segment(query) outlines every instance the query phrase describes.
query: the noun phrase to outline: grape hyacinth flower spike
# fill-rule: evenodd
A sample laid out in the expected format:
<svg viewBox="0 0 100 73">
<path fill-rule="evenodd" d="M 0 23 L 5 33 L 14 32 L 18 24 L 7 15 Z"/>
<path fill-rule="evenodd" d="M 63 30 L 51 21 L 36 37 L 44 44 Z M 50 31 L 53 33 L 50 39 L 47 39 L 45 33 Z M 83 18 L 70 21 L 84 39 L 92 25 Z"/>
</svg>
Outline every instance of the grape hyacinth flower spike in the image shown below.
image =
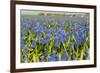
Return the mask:
<svg viewBox="0 0 100 73">
<path fill-rule="evenodd" d="M 53 51 L 52 57 L 52 61 L 58 61 L 59 59 L 56 51 Z"/>
<path fill-rule="evenodd" d="M 45 48 L 44 52 L 44 56 L 47 56 L 48 54 L 48 52 Z"/>
<path fill-rule="evenodd" d="M 25 44 L 24 48 L 24 52 L 25 54 L 28 53 L 28 49 Z"/>
<path fill-rule="evenodd" d="M 74 39 L 71 39 L 69 47 L 70 52 L 72 52 L 72 48 L 74 41 Z"/>
<path fill-rule="evenodd" d="M 85 59 L 88 59 L 88 49 L 86 47 L 85 55 Z"/>
<path fill-rule="evenodd" d="M 45 60 L 44 61 L 44 56 L 41 56 L 40 58 L 40 62 L 44 62 Z"/>
<path fill-rule="evenodd" d="M 36 47 L 36 44 L 34 40 L 32 40 L 31 47 L 34 48 Z"/>
<path fill-rule="evenodd" d="M 62 56 L 62 61 L 67 61 L 68 60 L 68 56 L 67 55 L 65 50 Z"/>
<path fill-rule="evenodd" d="M 59 42 L 59 38 L 56 36 L 54 40 L 54 46 L 57 47 L 58 47 Z"/>
<path fill-rule="evenodd" d="M 52 60 L 51 56 L 48 56 L 48 62 L 52 61 Z"/>
<path fill-rule="evenodd" d="M 21 48 L 24 48 L 25 44 L 24 38 L 21 38 Z"/>
</svg>

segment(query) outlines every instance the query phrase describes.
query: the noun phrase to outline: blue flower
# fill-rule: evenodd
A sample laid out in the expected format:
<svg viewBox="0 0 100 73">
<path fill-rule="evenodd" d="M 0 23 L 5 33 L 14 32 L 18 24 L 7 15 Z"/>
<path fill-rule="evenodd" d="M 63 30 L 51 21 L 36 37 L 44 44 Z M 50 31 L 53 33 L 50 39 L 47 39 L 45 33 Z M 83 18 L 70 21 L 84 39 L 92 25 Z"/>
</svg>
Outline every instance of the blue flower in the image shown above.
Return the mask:
<svg viewBox="0 0 100 73">
<path fill-rule="evenodd" d="M 25 44 L 24 38 L 21 38 L 21 48 L 24 48 Z"/>
<path fill-rule="evenodd" d="M 57 28 L 56 26 L 55 31 L 58 32 L 59 30 L 58 26 Z"/>
<path fill-rule="evenodd" d="M 78 35 L 81 39 L 83 34 L 82 30 L 78 30 Z"/>
<path fill-rule="evenodd" d="M 47 32 L 47 35 L 51 35 L 52 33 L 53 32 L 49 29 L 45 32 Z"/>
<path fill-rule="evenodd" d="M 40 25 L 35 25 L 37 26 L 33 29 L 36 35 L 40 36 L 43 31 L 43 27 Z"/>
<path fill-rule="evenodd" d="M 62 56 L 62 60 L 61 58 L 62 61 L 67 61 L 68 59 L 68 57 L 65 51 L 64 52 Z"/>
<path fill-rule="evenodd" d="M 24 52 L 25 54 L 28 53 L 28 47 L 27 49 L 26 45 L 22 48 L 24 48 Z"/>
<path fill-rule="evenodd" d="M 54 40 L 54 46 L 57 47 L 58 47 L 59 42 L 59 38 L 56 36 Z"/>
<path fill-rule="evenodd" d="M 80 23 L 77 27 L 77 29 L 82 29 L 82 27 Z"/>
<path fill-rule="evenodd" d="M 35 29 L 36 28 L 32 27 L 32 31 L 35 31 Z"/>
<path fill-rule="evenodd" d="M 38 29 L 39 27 L 39 23 L 36 23 L 35 29 Z"/>
<path fill-rule="evenodd" d="M 75 32 L 73 32 L 74 36 L 77 37 L 77 33 Z"/>
<path fill-rule="evenodd" d="M 90 31 L 89 26 L 85 29 L 87 33 L 88 32 Z"/>
<path fill-rule="evenodd" d="M 65 26 L 64 25 L 60 27 L 60 29 L 61 31 L 65 29 Z"/>
<path fill-rule="evenodd" d="M 42 32 L 39 27 L 36 27 L 34 32 L 36 32 L 34 33 L 38 36 L 40 36 Z"/>
<path fill-rule="evenodd" d="M 34 48 L 36 47 L 36 42 L 33 40 L 32 39 L 31 47 Z"/>
<path fill-rule="evenodd" d="M 37 20 L 36 22 L 36 26 L 42 25 L 41 24 L 40 20 Z"/>
<path fill-rule="evenodd" d="M 51 56 L 48 56 L 48 62 L 51 61 L 52 61 L 52 60 Z"/>
<path fill-rule="evenodd" d="M 53 22 L 49 20 L 47 20 L 48 24 L 52 24 Z"/>
<path fill-rule="evenodd" d="M 88 59 L 88 49 L 86 49 L 85 54 L 85 59 Z"/>
<path fill-rule="evenodd" d="M 62 24 L 63 23 L 61 19 L 58 19 L 57 22 L 57 24 Z"/>
<path fill-rule="evenodd" d="M 75 60 L 75 57 L 73 53 L 72 58 L 72 60 Z"/>
<path fill-rule="evenodd" d="M 73 33 L 75 30 L 74 26 L 71 26 L 70 29 L 71 32 Z"/>
<path fill-rule="evenodd" d="M 80 38 L 81 39 L 82 39 L 84 35 L 83 30 L 81 26 L 78 26 L 78 35 Z"/>
<path fill-rule="evenodd" d="M 32 27 L 32 22 L 26 20 L 22 20 L 24 21 L 21 21 L 21 25 L 28 27 Z"/>
<path fill-rule="evenodd" d="M 44 62 L 45 60 L 44 61 L 44 56 L 41 56 L 40 58 L 40 62 Z"/>
<path fill-rule="evenodd" d="M 40 42 L 43 44 L 49 44 L 50 42 L 50 38 L 42 38 L 42 40 Z"/>
<path fill-rule="evenodd" d="M 40 29 L 36 29 L 35 32 L 36 35 L 39 36 L 41 35 L 41 31 L 38 30 Z"/>
<path fill-rule="evenodd" d="M 78 35 L 75 35 L 77 47 L 78 49 L 81 44 L 81 40 Z"/>
<path fill-rule="evenodd" d="M 86 41 L 86 37 L 83 33 L 82 40 L 82 42 L 85 43 Z"/>
<path fill-rule="evenodd" d="M 22 29 L 21 32 L 22 34 L 27 35 L 28 33 L 28 31 L 24 29 Z"/>
<path fill-rule="evenodd" d="M 71 53 L 72 49 L 72 48 L 74 40 L 73 38 L 70 42 L 70 46 L 69 47 Z"/>
<path fill-rule="evenodd" d="M 24 44 L 24 38 L 21 38 L 21 44 Z"/>
<path fill-rule="evenodd" d="M 68 32 L 66 35 L 66 40 L 71 34 L 71 32 Z"/>
<path fill-rule="evenodd" d="M 48 54 L 48 52 L 45 48 L 44 52 L 44 56 L 47 56 Z"/>
<path fill-rule="evenodd" d="M 72 51 L 72 47 L 73 43 L 70 43 L 69 49 L 71 53 Z"/>
<path fill-rule="evenodd" d="M 39 31 L 43 32 L 41 31 L 43 31 L 43 27 L 41 25 L 39 28 Z"/>
<path fill-rule="evenodd" d="M 25 49 L 24 50 L 25 55 L 28 51 L 28 48 L 26 47 L 25 42 L 23 38 L 21 38 L 21 48 Z"/>
<path fill-rule="evenodd" d="M 46 26 L 43 28 L 44 32 L 48 32 L 46 31 L 48 30 Z"/>
<path fill-rule="evenodd" d="M 84 33 L 83 34 L 83 30 L 84 29 L 80 28 L 78 30 L 78 36 L 79 36 L 82 43 L 85 43 L 86 41 L 86 37 Z"/>
<path fill-rule="evenodd" d="M 58 34 L 59 40 L 62 44 L 63 43 L 66 41 L 66 34 L 62 32 L 60 32 Z"/>
<path fill-rule="evenodd" d="M 44 38 L 41 40 L 42 44 L 46 44 L 47 43 L 47 39 L 45 38 Z"/>
<path fill-rule="evenodd" d="M 52 61 L 58 61 L 59 59 L 56 51 L 53 51 L 52 57 Z"/>
<path fill-rule="evenodd" d="M 35 25 L 36 23 L 35 19 L 33 22 L 32 20 L 32 24 Z"/>
<path fill-rule="evenodd" d="M 74 39 L 70 39 L 72 40 L 69 42 L 74 43 Z"/>
<path fill-rule="evenodd" d="M 86 41 L 86 37 L 84 33 L 83 34 L 83 30 L 81 26 L 79 25 L 77 28 L 78 34 L 75 32 L 73 32 L 74 35 L 76 39 L 77 48 L 80 48 L 78 47 L 82 44 L 80 43 L 85 43 Z"/>
<path fill-rule="evenodd" d="M 54 51 L 53 52 L 52 56 L 55 57 L 56 57 L 57 53 L 58 52 Z"/>
</svg>

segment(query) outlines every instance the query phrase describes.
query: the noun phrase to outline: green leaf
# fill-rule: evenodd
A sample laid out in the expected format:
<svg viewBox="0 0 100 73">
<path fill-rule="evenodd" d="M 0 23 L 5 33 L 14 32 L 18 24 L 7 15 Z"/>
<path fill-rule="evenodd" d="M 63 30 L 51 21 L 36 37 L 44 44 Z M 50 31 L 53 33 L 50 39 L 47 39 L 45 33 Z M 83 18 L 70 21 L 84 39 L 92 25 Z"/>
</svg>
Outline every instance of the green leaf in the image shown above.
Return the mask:
<svg viewBox="0 0 100 73">
<path fill-rule="evenodd" d="M 83 60 L 84 54 L 84 50 L 82 48 L 80 56 L 80 60 Z"/>
<path fill-rule="evenodd" d="M 32 58 L 35 63 L 36 61 L 36 56 L 37 55 L 33 54 L 33 58 Z"/>
</svg>

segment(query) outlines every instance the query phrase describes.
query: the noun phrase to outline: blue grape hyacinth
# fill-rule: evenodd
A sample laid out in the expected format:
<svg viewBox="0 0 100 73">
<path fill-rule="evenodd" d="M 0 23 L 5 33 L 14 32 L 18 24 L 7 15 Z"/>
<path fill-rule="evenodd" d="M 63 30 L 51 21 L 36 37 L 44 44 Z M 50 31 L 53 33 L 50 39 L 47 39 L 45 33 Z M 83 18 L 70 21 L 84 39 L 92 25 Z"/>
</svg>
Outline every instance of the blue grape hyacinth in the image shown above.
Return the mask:
<svg viewBox="0 0 100 73">
<path fill-rule="evenodd" d="M 24 48 L 25 44 L 24 38 L 21 38 L 21 48 Z"/>
<path fill-rule="evenodd" d="M 22 48 L 24 48 L 24 53 L 27 54 L 28 52 L 28 47 L 27 49 L 26 45 Z"/>
<path fill-rule="evenodd" d="M 71 39 L 69 47 L 70 52 L 72 52 L 72 48 L 74 41 L 74 39 Z"/>
<path fill-rule="evenodd" d="M 52 61 L 52 57 L 50 56 L 46 57 L 48 58 L 48 62 Z"/>
<path fill-rule="evenodd" d="M 45 48 L 44 52 L 44 56 L 47 56 L 48 54 L 48 52 Z"/>
<path fill-rule="evenodd" d="M 24 29 L 22 31 L 21 29 L 21 33 L 24 35 L 27 35 L 28 33 L 28 31 Z"/>
<path fill-rule="evenodd" d="M 59 59 L 56 51 L 53 51 L 52 57 L 52 61 L 58 61 Z"/>
<path fill-rule="evenodd" d="M 32 27 L 32 22 L 31 22 L 27 20 L 23 20 L 22 22 L 21 20 L 21 25 L 31 28 L 29 27 Z"/>
<path fill-rule="evenodd" d="M 33 12 L 33 14 L 29 15 L 30 14 L 25 15 L 25 14 L 21 12 L 21 20 L 20 18 L 21 24 L 20 40 L 21 58 L 21 62 L 25 63 L 40 62 L 48 62 L 65 61 L 74 61 L 72 62 L 79 60 L 88 60 L 90 57 L 89 50 L 90 52 L 90 40 L 91 42 L 90 35 L 90 24 L 89 20 L 90 20 L 89 16 L 91 16 L 87 13 L 72 13 L 68 12 L 68 14 L 64 12 L 59 12 L 39 11 L 40 12 L 36 11 L 36 12 L 36 16 L 34 13 L 35 11 L 31 11 Z"/>
<path fill-rule="evenodd" d="M 24 51 L 25 55 L 28 51 L 28 49 L 26 45 L 25 44 L 24 38 L 21 38 L 21 48 L 25 50 Z"/>
<path fill-rule="evenodd" d="M 85 59 L 88 59 L 88 49 L 86 49 L 85 54 Z"/>
<path fill-rule="evenodd" d="M 56 36 L 54 40 L 54 46 L 57 47 L 58 47 L 59 43 L 59 38 Z"/>
<path fill-rule="evenodd" d="M 43 44 L 49 44 L 50 42 L 50 38 L 49 37 L 47 38 L 42 38 L 40 42 Z"/>
<path fill-rule="evenodd" d="M 67 55 L 65 50 L 62 56 L 62 60 L 61 58 L 62 61 L 67 61 L 68 60 L 68 56 Z"/>
<path fill-rule="evenodd" d="M 62 32 L 61 33 L 60 31 L 58 36 L 61 43 L 64 43 L 66 40 L 66 34 Z"/>
<path fill-rule="evenodd" d="M 33 40 L 32 39 L 31 47 L 34 48 L 36 47 L 36 42 Z"/>
<path fill-rule="evenodd" d="M 44 61 L 44 56 L 41 56 L 40 58 L 40 62 L 44 62 L 45 60 Z"/>
</svg>

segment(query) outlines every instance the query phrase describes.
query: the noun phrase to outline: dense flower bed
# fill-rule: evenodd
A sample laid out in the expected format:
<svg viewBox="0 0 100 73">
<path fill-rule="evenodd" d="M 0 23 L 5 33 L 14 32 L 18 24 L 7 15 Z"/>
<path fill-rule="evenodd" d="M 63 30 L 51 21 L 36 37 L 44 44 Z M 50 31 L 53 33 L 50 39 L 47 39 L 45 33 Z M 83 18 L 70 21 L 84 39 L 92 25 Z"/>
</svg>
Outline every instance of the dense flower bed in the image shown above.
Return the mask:
<svg viewBox="0 0 100 73">
<path fill-rule="evenodd" d="M 81 60 L 85 60 L 89 59 L 90 40 L 89 33 L 89 22 L 86 21 L 86 18 L 77 17 L 73 17 L 57 16 L 34 16 L 34 15 L 30 17 L 28 16 L 22 16 L 21 19 L 21 52 L 21 62 L 25 63 L 42 62 L 59 61 L 64 61 Z"/>
</svg>

